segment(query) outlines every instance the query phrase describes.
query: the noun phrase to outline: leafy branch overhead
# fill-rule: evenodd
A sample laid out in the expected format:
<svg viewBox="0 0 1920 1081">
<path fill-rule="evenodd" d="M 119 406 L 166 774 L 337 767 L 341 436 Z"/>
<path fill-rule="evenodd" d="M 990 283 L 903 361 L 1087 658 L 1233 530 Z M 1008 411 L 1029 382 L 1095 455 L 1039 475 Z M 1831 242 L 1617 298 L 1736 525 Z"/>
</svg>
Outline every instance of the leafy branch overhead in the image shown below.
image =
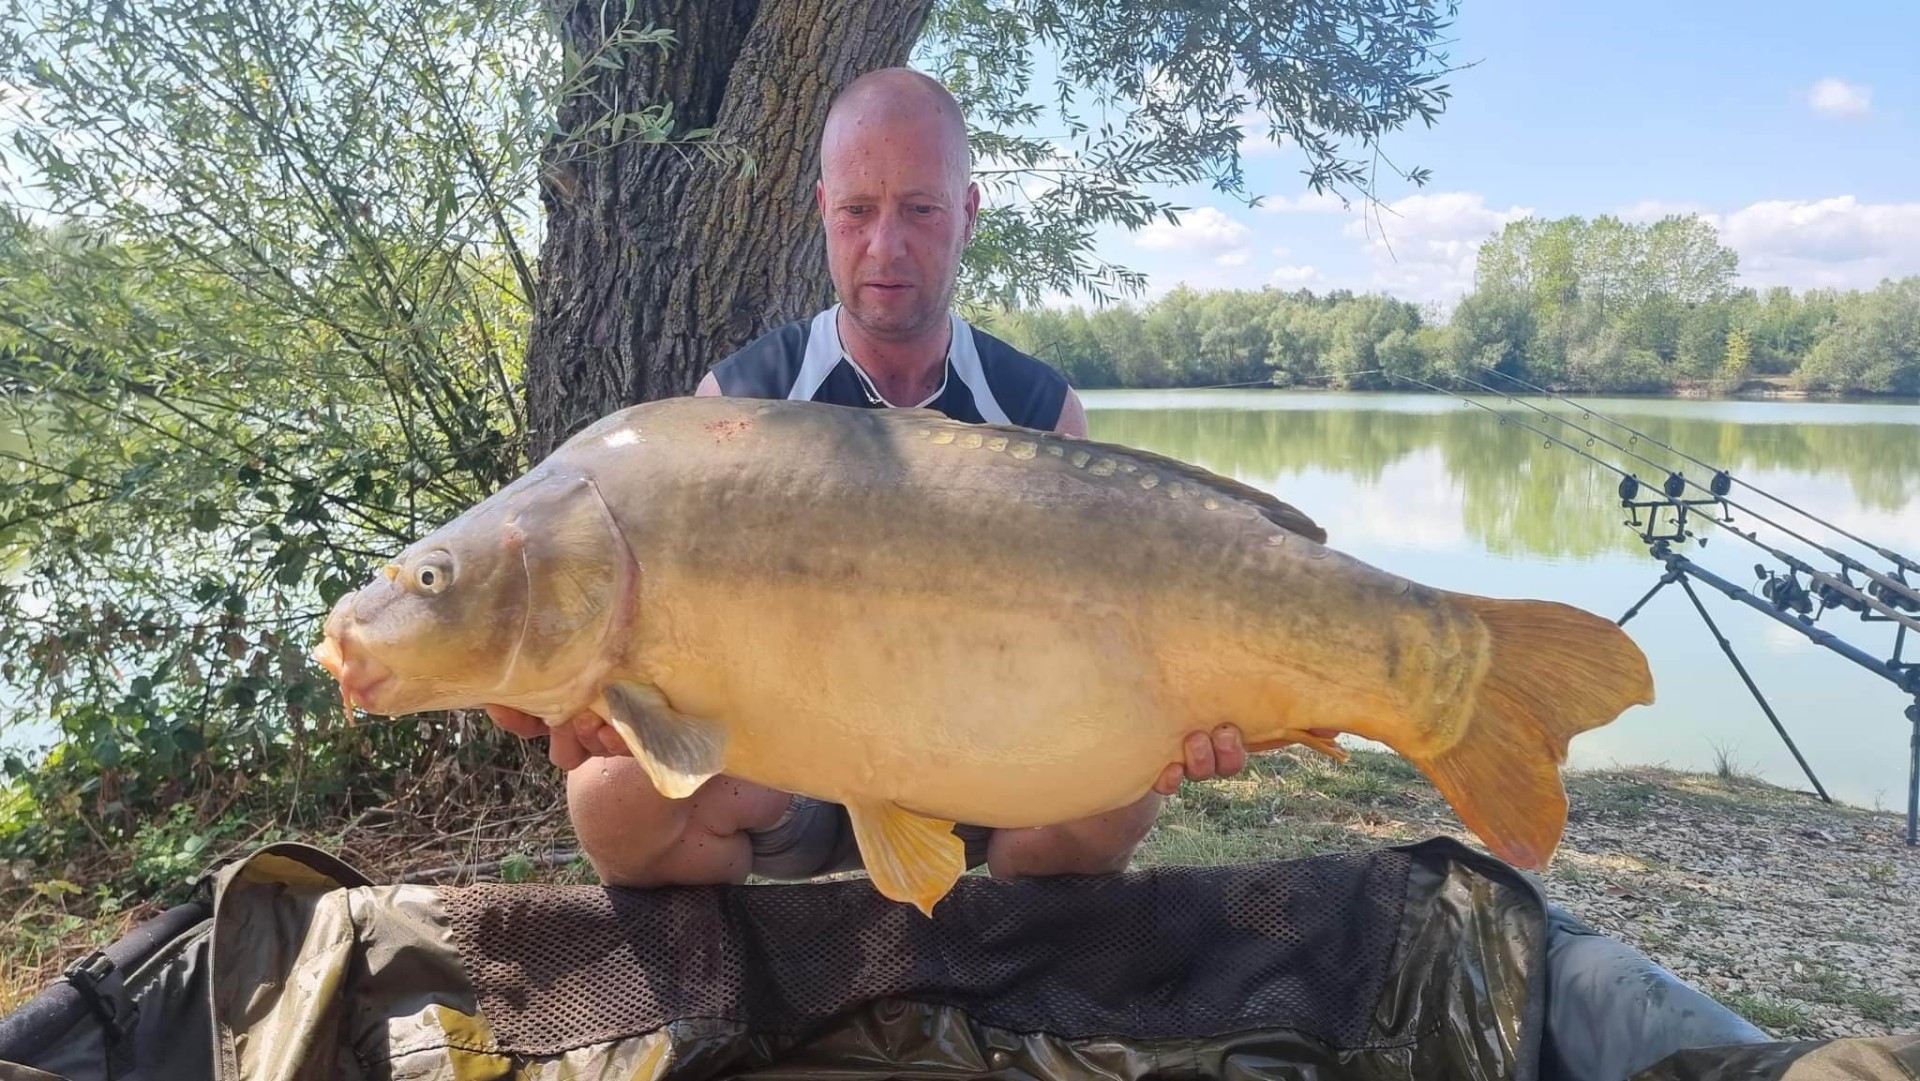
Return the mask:
<svg viewBox="0 0 1920 1081">
<path fill-rule="evenodd" d="M 1265 137 L 1298 159 L 1304 188 L 1348 198 L 1374 199 L 1381 165 L 1417 186 L 1431 179 L 1428 169 L 1396 167 L 1382 145 L 1389 134 L 1412 121 L 1435 124 L 1449 99 L 1444 33 L 1458 5 L 1427 0 L 1363 0 L 1302 4 L 1261 2 L 1136 3 L 949 0 L 935 6 L 914 61 L 951 87 L 970 117 L 978 174 L 993 197 L 983 219 L 984 241 L 968 254 L 966 299 L 1003 306 L 1037 303 L 1046 293 L 1082 290 L 1104 299 L 1139 291 L 1140 273 L 1095 257 L 1092 237 L 1101 225 L 1135 229 L 1157 219 L 1175 221 L 1182 205 L 1147 191 L 1152 186 L 1203 185 L 1256 203 L 1265 193 L 1248 193 L 1242 166 L 1243 140 Z M 1041 88 L 1040 57 L 1055 60 Z"/>
</svg>

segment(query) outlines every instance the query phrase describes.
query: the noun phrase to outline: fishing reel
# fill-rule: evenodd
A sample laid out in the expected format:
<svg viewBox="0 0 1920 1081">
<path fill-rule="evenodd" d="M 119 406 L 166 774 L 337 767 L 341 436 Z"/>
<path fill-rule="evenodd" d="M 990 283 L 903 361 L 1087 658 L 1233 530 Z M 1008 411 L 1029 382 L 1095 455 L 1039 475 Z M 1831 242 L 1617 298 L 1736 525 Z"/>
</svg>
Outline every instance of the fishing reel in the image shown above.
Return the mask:
<svg viewBox="0 0 1920 1081">
<path fill-rule="evenodd" d="M 1843 608 L 1864 616 L 1868 611 L 1868 606 L 1856 597 L 1835 588 L 1831 583 L 1820 582 L 1816 591 L 1824 608 Z M 1842 578 L 1845 585 L 1851 587 L 1853 584 L 1842 571 Z M 1870 585 L 1869 590 L 1877 587 Z"/>
<path fill-rule="evenodd" d="M 1813 597 L 1799 581 L 1797 571 L 1790 571 L 1784 575 L 1777 574 L 1760 564 L 1755 564 L 1755 571 L 1762 583 L 1759 591 L 1777 610 L 1796 612 L 1803 617 L 1811 617 L 1813 612 Z M 1823 606 L 1831 606 L 1826 597 L 1830 588 L 1823 584 L 1821 588 Z"/>
<path fill-rule="evenodd" d="M 1920 613 L 1920 600 L 1916 600 L 1916 594 L 1920 594 L 1920 586 L 1908 586 L 1905 591 L 1893 588 L 1876 579 L 1868 584 L 1866 591 L 1871 597 L 1889 607 L 1909 612 Z M 1905 577 L 1896 572 L 1890 576 L 1906 586 Z"/>
</svg>

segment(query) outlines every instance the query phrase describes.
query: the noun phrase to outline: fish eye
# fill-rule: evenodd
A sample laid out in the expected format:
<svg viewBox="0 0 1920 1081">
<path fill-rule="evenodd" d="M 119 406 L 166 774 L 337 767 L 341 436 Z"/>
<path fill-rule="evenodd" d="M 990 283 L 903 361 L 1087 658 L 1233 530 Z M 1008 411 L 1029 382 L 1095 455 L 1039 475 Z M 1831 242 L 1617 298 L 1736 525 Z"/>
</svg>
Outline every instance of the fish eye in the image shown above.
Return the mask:
<svg viewBox="0 0 1920 1081">
<path fill-rule="evenodd" d="M 451 561 L 443 557 L 435 557 L 423 562 L 415 571 L 413 577 L 416 584 L 421 591 L 431 594 L 439 593 L 452 583 L 453 577 L 453 569 Z"/>
</svg>

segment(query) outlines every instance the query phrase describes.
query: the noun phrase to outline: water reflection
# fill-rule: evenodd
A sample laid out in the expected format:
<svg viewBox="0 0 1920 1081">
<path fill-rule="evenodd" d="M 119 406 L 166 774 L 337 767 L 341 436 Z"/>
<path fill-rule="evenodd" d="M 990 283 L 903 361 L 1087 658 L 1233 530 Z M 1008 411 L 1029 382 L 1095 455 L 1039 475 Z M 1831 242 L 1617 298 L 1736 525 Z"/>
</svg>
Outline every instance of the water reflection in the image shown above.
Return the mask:
<svg viewBox="0 0 1920 1081">
<path fill-rule="evenodd" d="M 1328 529 L 1331 545 L 1432 586 L 1496 595 L 1556 598 L 1616 618 L 1658 580 L 1660 571 L 1618 504 L 1618 476 L 1487 411 L 1440 396 L 1239 392 L 1088 392 L 1089 434 L 1185 459 L 1268 490 L 1300 507 Z M 1920 405 L 1765 402 L 1612 401 L 1591 403 L 1609 415 L 1881 544 L 1920 557 Z M 1849 801 L 1904 809 L 1908 733 L 1900 714 L 1908 700 L 1893 687 L 1772 620 L 1703 589 L 1703 599 L 1829 790 Z M 1573 764 L 1645 763 L 1709 769 L 1721 750 L 1769 780 L 1804 787 L 1806 781 L 1683 594 L 1670 587 L 1628 627 L 1652 662 L 1660 702 L 1574 741 Z M 1739 585 L 1755 586 L 1754 564 L 1766 554 L 1708 525 L 1688 555 Z M 1736 488 L 1733 498 L 1769 518 L 1884 569 L 1886 563 L 1752 492 Z M 1882 657 L 1892 649 L 1892 631 L 1839 611 L 1819 624 Z M 1827 565 L 1808 547 L 1736 510 L 1735 523 L 1792 554 Z M 1657 484 L 1661 472 L 1596 442 L 1593 451 Z M 1584 448 L 1586 437 L 1524 410 L 1512 414 Z M 1655 446 L 1635 442 L 1634 449 L 1662 464 L 1686 464 Z M 1625 445 L 1627 434 L 1589 419 L 1591 429 Z M 1688 476 L 1705 481 L 1706 471 L 1689 465 Z"/>
<path fill-rule="evenodd" d="M 1622 522 L 1616 491 L 1619 477 L 1526 429 L 1471 406 L 1429 413 L 1391 409 L 1378 399 L 1325 398 L 1326 408 L 1270 410 L 1178 407 L 1178 395 L 1166 395 L 1164 407 L 1103 408 L 1095 394 L 1089 424 L 1092 436 L 1153 449 L 1235 477 L 1272 478 L 1312 469 L 1377 484 L 1391 467 L 1432 454 L 1440 463 L 1446 485 L 1456 493 L 1467 535 L 1496 552 L 1560 558 L 1641 551 L 1644 547 Z M 1747 423 L 1716 417 L 1624 416 L 1607 413 L 1649 436 L 1774 490 L 1760 475 L 1795 474 L 1826 480 L 1825 508 L 1841 498 L 1857 509 L 1898 513 L 1920 497 L 1920 434 L 1913 422 L 1797 423 L 1782 421 Z M 1662 464 L 1685 466 L 1690 478 L 1705 481 L 1705 472 L 1648 443 L 1630 443 L 1627 434 L 1589 420 L 1585 426 Z M 1660 478 L 1657 470 L 1597 441 L 1591 451 L 1651 482 Z M 1584 449 L 1588 437 L 1525 411 L 1513 415 Z M 1780 512 L 1760 498 L 1735 492 L 1734 498 L 1791 527 Z"/>
</svg>

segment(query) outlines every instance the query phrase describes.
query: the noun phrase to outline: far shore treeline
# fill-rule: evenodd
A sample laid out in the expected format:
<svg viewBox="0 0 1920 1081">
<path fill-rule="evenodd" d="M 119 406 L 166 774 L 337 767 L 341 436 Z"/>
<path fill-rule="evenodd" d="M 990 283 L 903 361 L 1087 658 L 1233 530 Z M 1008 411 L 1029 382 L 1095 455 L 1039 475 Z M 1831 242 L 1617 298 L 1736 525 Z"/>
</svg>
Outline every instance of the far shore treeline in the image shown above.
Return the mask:
<svg viewBox="0 0 1920 1081">
<path fill-rule="evenodd" d="M 1003 310 L 982 317 L 994 333 L 1056 366 L 1078 387 L 1172 388 L 1263 383 L 1362 390 L 1417 390 L 1457 373 L 1509 392 L 1521 386 L 1487 372 L 1488 367 L 1552 389 L 1578 392 L 1731 394 L 1761 390 L 1827 395 L 1920 395 L 1920 277 L 1884 281 L 1871 291 L 1738 287 L 1736 253 L 1721 244 L 1711 225 L 1691 215 L 1646 223 L 1577 217 L 1513 222 L 1482 244 L 1474 286 L 1446 319 L 1404 299 L 1345 291 L 1258 289 L 1201 291 L 1181 286 L 1147 303 Z"/>
</svg>

